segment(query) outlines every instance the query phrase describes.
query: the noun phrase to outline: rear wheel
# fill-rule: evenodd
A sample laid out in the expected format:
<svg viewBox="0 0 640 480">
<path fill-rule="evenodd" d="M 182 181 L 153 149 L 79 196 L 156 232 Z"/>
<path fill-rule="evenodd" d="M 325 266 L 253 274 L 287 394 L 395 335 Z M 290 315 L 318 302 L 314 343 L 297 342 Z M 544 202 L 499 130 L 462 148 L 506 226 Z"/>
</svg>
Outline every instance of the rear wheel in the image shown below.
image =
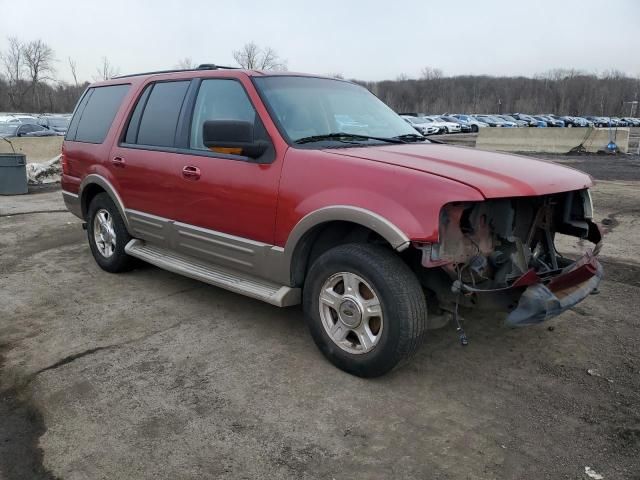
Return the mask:
<svg viewBox="0 0 640 480">
<path fill-rule="evenodd" d="M 331 249 L 318 258 L 309 271 L 304 286 L 303 305 L 308 325 L 314 341 L 329 361 L 342 370 L 361 377 L 376 377 L 384 374 L 412 355 L 420 345 L 426 329 L 427 309 L 424 294 L 416 277 L 397 255 L 383 247 L 364 244 L 348 244 Z"/>
<path fill-rule="evenodd" d="M 107 193 L 100 193 L 93 198 L 89 206 L 87 217 L 87 230 L 89 245 L 96 263 L 105 271 L 116 273 L 131 270 L 135 265 L 135 259 L 126 254 L 124 249 L 126 245 L 132 238 L 128 233 L 123 220 L 117 208 Z"/>
</svg>

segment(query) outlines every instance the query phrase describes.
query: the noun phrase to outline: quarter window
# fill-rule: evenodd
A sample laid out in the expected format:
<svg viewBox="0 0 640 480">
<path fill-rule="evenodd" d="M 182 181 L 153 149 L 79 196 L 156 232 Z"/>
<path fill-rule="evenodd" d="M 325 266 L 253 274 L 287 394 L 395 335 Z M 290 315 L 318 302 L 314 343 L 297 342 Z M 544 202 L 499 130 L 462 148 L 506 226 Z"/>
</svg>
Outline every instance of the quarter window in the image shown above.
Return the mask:
<svg viewBox="0 0 640 480">
<path fill-rule="evenodd" d="M 66 139 L 75 141 L 91 143 L 102 143 L 106 137 L 112 123 L 125 95 L 128 92 L 130 85 L 118 85 L 90 88 L 75 113 L 72 122 L 70 130 L 77 125 L 77 129 Z"/>
</svg>

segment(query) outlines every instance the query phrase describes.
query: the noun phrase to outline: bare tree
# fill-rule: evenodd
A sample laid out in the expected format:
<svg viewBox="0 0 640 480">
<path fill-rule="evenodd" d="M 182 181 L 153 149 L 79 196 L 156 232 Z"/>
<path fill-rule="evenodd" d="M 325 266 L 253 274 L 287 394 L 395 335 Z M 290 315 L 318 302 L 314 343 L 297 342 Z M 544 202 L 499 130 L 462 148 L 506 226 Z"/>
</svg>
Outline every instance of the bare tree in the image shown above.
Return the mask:
<svg viewBox="0 0 640 480">
<path fill-rule="evenodd" d="M 40 111 L 40 107 L 39 85 L 41 81 L 52 80 L 52 76 L 55 72 L 54 64 L 55 58 L 53 49 L 39 39 L 29 42 L 23 46 L 23 54 L 26 67 L 27 68 L 31 83 L 32 94 L 36 108 Z"/>
<path fill-rule="evenodd" d="M 105 55 L 102 59 L 102 63 L 97 69 L 97 75 L 93 76 L 94 81 L 109 80 L 115 76 L 119 75 L 119 68 L 112 65 L 109 60 Z"/>
<path fill-rule="evenodd" d="M 176 68 L 180 69 L 191 70 L 195 68 L 196 64 L 192 61 L 191 57 L 184 57 L 183 59 L 179 60 L 176 66 Z"/>
<path fill-rule="evenodd" d="M 8 95 L 11 106 L 14 110 L 19 109 L 22 105 L 23 99 L 28 89 L 28 85 L 25 80 L 25 74 L 26 72 L 24 54 L 24 45 L 15 37 L 8 37 L 9 46 L 7 51 L 1 55 L 4 70 L 8 83 Z"/>
<path fill-rule="evenodd" d="M 235 60 L 242 68 L 256 70 L 286 70 L 286 60 L 281 59 L 275 50 L 270 47 L 261 48 L 254 42 L 248 42 L 241 49 L 233 52 L 233 56 Z"/>
<path fill-rule="evenodd" d="M 427 80 L 439 79 L 443 77 L 443 72 L 441 69 L 430 67 L 427 66 L 422 69 L 421 74 L 421 78 Z"/>
<path fill-rule="evenodd" d="M 77 75 L 77 63 L 70 57 L 68 57 L 68 61 L 71 72 L 74 82 L 75 86 L 78 87 L 79 85 Z"/>
</svg>

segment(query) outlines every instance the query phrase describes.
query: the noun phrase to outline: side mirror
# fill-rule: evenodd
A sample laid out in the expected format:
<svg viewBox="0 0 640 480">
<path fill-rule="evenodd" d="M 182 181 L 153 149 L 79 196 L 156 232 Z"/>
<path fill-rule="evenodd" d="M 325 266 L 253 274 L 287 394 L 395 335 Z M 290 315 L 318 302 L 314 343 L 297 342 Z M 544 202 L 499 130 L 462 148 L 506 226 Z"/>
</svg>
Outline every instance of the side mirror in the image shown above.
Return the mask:
<svg viewBox="0 0 640 480">
<path fill-rule="evenodd" d="M 267 149 L 269 145 L 266 141 L 254 139 L 254 132 L 255 126 L 252 122 L 233 120 L 210 120 L 203 123 L 203 144 L 214 152 L 236 154 L 254 158 L 260 157 Z"/>
</svg>

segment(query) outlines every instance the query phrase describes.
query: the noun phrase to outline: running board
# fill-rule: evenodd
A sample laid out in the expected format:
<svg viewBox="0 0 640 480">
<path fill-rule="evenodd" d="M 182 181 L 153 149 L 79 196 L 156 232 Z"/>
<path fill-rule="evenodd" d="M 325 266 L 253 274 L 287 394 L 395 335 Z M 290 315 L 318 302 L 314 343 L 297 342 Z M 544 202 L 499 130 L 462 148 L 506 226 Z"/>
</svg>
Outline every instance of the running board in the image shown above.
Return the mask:
<svg viewBox="0 0 640 480">
<path fill-rule="evenodd" d="M 173 251 L 150 245 L 139 239 L 132 239 L 125 247 L 125 252 L 130 255 L 169 271 L 222 288 L 281 307 L 295 305 L 301 303 L 301 290 L 277 284 L 226 268 L 205 263 L 187 256 L 178 254 Z"/>
</svg>

